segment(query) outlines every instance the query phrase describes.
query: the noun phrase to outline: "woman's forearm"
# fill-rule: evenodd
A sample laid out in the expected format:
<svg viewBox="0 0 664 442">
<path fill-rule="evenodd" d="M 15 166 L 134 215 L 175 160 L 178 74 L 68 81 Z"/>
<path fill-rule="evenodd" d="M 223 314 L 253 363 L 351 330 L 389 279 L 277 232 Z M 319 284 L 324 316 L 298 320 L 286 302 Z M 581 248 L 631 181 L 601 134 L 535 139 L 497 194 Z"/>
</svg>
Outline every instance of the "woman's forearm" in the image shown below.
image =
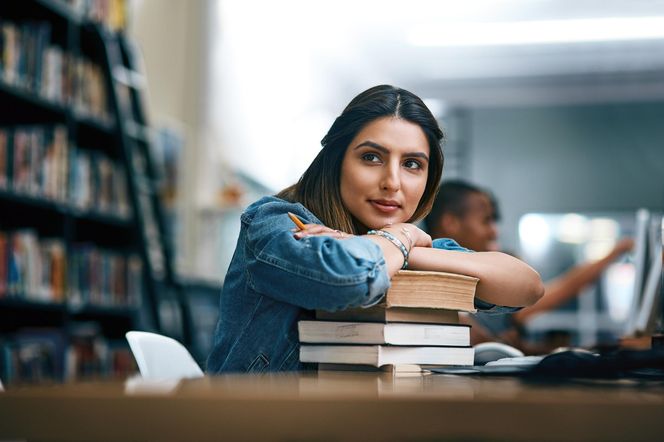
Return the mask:
<svg viewBox="0 0 664 442">
<path fill-rule="evenodd" d="M 409 263 L 409 269 L 417 270 L 443 271 L 473 276 L 479 278 L 476 295 L 480 299 L 497 305 L 521 307 L 533 304 L 544 294 L 544 286 L 538 273 L 532 268 L 523 262 L 509 255 L 498 252 L 483 252 L 471 253 L 420 247 L 414 247 L 410 254 Z"/>
</svg>

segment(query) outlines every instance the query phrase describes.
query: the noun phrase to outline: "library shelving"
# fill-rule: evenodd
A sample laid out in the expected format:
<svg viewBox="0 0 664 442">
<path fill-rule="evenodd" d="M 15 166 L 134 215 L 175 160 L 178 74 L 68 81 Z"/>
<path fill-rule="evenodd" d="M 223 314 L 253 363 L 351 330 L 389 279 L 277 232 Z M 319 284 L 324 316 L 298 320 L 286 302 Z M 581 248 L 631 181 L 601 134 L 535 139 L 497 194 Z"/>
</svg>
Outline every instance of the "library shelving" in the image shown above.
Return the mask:
<svg viewBox="0 0 664 442">
<path fill-rule="evenodd" d="M 134 47 L 121 30 L 112 29 L 100 13 L 99 1 L 29 0 L 18 2 L 0 2 L 0 377 L 5 385 L 12 383 L 73 380 L 90 377 L 123 376 L 135 368 L 123 335 L 132 328 L 162 332 L 160 297 L 172 297 L 180 308 L 187 309 L 173 274 L 171 253 L 156 188 L 156 177 L 151 157 L 151 139 L 141 93 L 146 84 L 136 68 L 139 63 Z M 185 310 L 181 320 L 186 326 L 189 316 Z M 180 337 L 186 342 L 188 338 L 186 330 Z"/>
</svg>

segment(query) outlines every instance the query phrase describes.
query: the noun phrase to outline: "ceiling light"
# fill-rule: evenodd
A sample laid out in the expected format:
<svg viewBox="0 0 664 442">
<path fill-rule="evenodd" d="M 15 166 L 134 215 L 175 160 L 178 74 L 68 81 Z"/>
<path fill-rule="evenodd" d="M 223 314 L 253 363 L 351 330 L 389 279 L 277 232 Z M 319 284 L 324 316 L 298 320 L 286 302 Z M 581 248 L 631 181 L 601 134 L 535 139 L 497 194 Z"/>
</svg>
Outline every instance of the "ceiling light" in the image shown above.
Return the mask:
<svg viewBox="0 0 664 442">
<path fill-rule="evenodd" d="M 570 43 L 633 40 L 664 39 L 664 16 L 653 16 L 651 17 L 624 17 L 534 21 L 470 23 L 442 23 L 435 26 L 422 26 L 412 30 L 407 36 L 409 43 L 415 46 L 438 46 L 442 47 L 469 46 L 487 46 Z"/>
</svg>

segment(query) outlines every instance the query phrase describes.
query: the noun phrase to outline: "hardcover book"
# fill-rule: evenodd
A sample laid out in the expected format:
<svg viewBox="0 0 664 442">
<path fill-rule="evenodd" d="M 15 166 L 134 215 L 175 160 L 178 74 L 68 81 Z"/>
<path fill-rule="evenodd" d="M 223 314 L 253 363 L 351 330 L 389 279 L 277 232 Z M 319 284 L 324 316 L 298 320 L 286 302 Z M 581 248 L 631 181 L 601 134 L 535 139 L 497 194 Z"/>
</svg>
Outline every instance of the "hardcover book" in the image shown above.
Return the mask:
<svg viewBox="0 0 664 442">
<path fill-rule="evenodd" d="M 428 374 L 431 372 L 417 364 L 407 364 L 393 365 L 389 364 L 379 367 L 367 365 L 347 364 L 338 364 L 318 363 L 318 373 L 320 374 L 326 372 L 346 372 L 350 371 L 355 372 L 361 372 L 384 373 L 395 376 L 419 376 L 423 374 Z"/>
<path fill-rule="evenodd" d="M 299 339 L 301 343 L 329 343 L 352 344 L 384 344 L 408 346 L 470 346 L 470 325 L 441 325 L 429 324 L 395 323 L 345 322 L 317 321 L 300 321 L 298 325 Z"/>
<path fill-rule="evenodd" d="M 474 359 L 474 349 L 470 347 L 415 347 L 380 345 L 300 345 L 300 361 L 306 363 L 357 364 L 369 365 L 378 367 L 389 364 L 396 365 L 410 364 L 429 365 L 451 365 L 472 366 Z"/>
<path fill-rule="evenodd" d="M 391 285 L 386 294 L 382 304 L 387 308 L 400 307 L 448 309 L 475 312 L 474 301 L 475 291 L 479 278 L 463 275 L 443 272 L 400 270 L 391 280 Z"/>
<path fill-rule="evenodd" d="M 316 310 L 316 319 L 328 321 L 376 322 L 386 323 L 391 322 L 424 323 L 435 324 L 459 324 L 459 316 L 456 310 L 425 308 L 418 308 L 396 307 L 387 308 L 383 305 L 378 305 L 367 308 L 358 308 L 343 310 L 332 312 L 321 310 Z"/>
</svg>

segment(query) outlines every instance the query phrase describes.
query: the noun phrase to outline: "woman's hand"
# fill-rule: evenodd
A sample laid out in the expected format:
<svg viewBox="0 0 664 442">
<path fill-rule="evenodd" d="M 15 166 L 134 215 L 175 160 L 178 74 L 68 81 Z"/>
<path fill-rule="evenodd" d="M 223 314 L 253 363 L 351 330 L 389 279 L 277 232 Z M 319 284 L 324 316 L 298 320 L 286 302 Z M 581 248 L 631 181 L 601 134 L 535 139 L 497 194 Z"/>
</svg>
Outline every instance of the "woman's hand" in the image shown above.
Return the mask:
<svg viewBox="0 0 664 442">
<path fill-rule="evenodd" d="M 431 237 L 423 231 L 412 224 L 408 223 L 397 223 L 382 227 L 381 230 L 387 232 L 397 238 L 403 245 L 409 253 L 416 247 L 431 247 L 432 243 Z M 380 235 L 367 235 L 364 237 L 381 246 L 387 265 L 389 278 L 391 278 L 404 264 L 406 257 L 400 247 L 389 239 Z"/>
<path fill-rule="evenodd" d="M 386 226 L 381 229 L 386 231 L 400 238 L 409 251 L 414 247 L 432 247 L 432 240 L 431 236 L 413 224 L 409 223 L 398 223 Z"/>
<path fill-rule="evenodd" d="M 303 230 L 297 230 L 294 234 L 295 239 L 301 239 L 308 236 L 329 236 L 338 239 L 346 239 L 352 237 L 353 235 L 348 233 L 333 229 L 330 228 L 324 225 L 316 224 L 305 224 Z"/>
</svg>

